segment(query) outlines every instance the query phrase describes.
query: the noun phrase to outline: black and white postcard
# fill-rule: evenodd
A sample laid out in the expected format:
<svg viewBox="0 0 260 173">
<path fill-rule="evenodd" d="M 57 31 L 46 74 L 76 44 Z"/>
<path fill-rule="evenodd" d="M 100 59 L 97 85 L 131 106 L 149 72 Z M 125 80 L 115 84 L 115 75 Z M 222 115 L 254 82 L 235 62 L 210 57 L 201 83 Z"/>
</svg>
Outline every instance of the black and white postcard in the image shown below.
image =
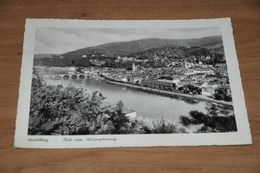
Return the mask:
<svg viewBox="0 0 260 173">
<path fill-rule="evenodd" d="M 113 21 L 42 19 L 26 19 L 17 116 L 15 138 L 15 148 L 92 148 L 115 147 L 182 146 L 218 145 L 247 145 L 252 143 L 237 57 L 235 47 L 231 22 L 229 18 L 218 19 L 180 20 Z"/>
</svg>

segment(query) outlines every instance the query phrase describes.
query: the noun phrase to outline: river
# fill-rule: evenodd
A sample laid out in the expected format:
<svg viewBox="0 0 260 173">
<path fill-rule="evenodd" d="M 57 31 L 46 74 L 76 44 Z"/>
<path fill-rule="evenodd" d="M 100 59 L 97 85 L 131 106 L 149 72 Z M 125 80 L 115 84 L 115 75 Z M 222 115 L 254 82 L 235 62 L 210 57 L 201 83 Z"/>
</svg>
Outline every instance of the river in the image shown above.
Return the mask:
<svg viewBox="0 0 260 173">
<path fill-rule="evenodd" d="M 98 80 L 94 78 L 89 77 L 83 80 L 79 79 L 73 80 L 74 79 L 64 80 L 47 80 L 47 84 L 58 85 L 62 85 L 65 87 L 71 84 L 77 86 L 81 86 L 86 89 L 90 94 L 94 90 L 99 90 L 103 95 L 107 97 L 103 102 L 104 104 L 114 106 L 121 99 L 125 107 L 136 111 L 137 116 L 145 117 L 155 119 L 161 119 L 162 117 L 167 120 L 173 121 L 177 122 L 181 115 L 187 115 L 192 110 L 197 110 L 202 112 L 206 112 L 205 105 L 203 101 L 198 102 L 194 103 L 188 102 L 188 100 L 183 98 L 172 98 L 150 93 L 127 87 L 109 83 L 105 80 Z"/>
</svg>

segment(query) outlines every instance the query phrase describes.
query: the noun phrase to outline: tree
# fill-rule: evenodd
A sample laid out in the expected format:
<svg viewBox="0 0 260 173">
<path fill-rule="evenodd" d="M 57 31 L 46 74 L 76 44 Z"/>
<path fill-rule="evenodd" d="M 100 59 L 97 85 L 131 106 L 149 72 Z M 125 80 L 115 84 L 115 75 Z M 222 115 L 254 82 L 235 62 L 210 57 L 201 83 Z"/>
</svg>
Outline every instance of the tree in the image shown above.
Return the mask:
<svg viewBox="0 0 260 173">
<path fill-rule="evenodd" d="M 226 88 L 224 88 L 220 87 L 222 88 L 217 88 L 214 95 L 214 98 L 217 100 L 232 101 L 232 98 L 230 93 L 229 95 Z"/>
<path fill-rule="evenodd" d="M 217 105 L 212 104 L 207 108 L 208 112 L 207 114 L 206 114 L 202 112 L 195 111 L 191 111 L 189 112 L 189 116 L 180 116 L 179 120 L 182 125 L 187 126 L 198 125 L 202 125 L 201 128 L 196 132 L 204 132 L 202 133 L 209 132 L 228 132 L 237 131 L 236 123 L 234 114 L 229 115 L 225 116 L 221 116 L 219 115 L 219 111 L 216 106 Z"/>
<path fill-rule="evenodd" d="M 33 73 L 31 98 L 30 107 L 29 124 L 28 135 L 62 135 L 97 134 L 122 134 L 129 133 L 130 125 L 128 118 L 123 111 L 123 102 L 119 101 L 117 104 L 117 109 L 113 111 L 110 111 L 109 107 L 102 105 L 102 101 L 106 98 L 98 90 L 94 91 L 90 94 L 84 89 L 69 85 L 67 88 L 60 85 L 56 86 L 46 85 L 43 81 L 39 73 L 34 69 Z"/>
<path fill-rule="evenodd" d="M 107 119 L 109 120 L 113 123 L 115 128 L 114 133 L 117 134 L 122 134 L 129 133 L 130 127 L 130 121 L 128 117 L 126 115 L 123 110 L 123 102 L 120 100 L 116 105 L 116 111 L 110 112 L 109 116 L 111 116 Z"/>
<path fill-rule="evenodd" d="M 124 108 L 123 103 L 121 100 L 116 104 L 117 110 L 118 110 L 122 112 L 123 110 L 123 106 Z"/>
<path fill-rule="evenodd" d="M 216 104 L 211 104 L 207 106 L 206 105 L 206 109 L 209 115 L 212 116 L 218 116 L 219 109 L 218 111 Z"/>
</svg>

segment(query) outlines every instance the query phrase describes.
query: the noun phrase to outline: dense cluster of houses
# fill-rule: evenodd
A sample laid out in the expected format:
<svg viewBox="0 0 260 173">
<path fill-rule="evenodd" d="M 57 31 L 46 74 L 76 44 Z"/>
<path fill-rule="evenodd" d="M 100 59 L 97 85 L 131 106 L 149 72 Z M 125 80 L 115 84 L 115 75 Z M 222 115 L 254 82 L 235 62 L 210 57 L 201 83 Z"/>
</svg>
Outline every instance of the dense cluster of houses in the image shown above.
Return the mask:
<svg viewBox="0 0 260 173">
<path fill-rule="evenodd" d="M 101 74 L 109 79 L 120 82 L 123 82 L 149 88 L 160 89 L 168 91 L 174 91 L 179 92 L 179 88 L 189 85 L 196 87 L 201 89 L 200 95 L 211 97 L 214 96 L 216 90 L 220 88 L 224 88 L 228 94 L 231 94 L 228 75 L 227 71 L 227 67 L 226 63 L 219 63 L 212 65 L 207 64 L 201 61 L 197 61 L 194 57 L 192 62 L 184 60 L 180 61 L 176 61 L 170 60 L 166 58 L 160 58 L 157 56 L 154 57 L 154 60 L 167 62 L 166 63 L 165 67 L 158 68 L 146 67 L 140 66 L 135 64 L 140 61 L 149 61 L 146 59 L 141 60 L 133 57 L 119 57 L 114 61 L 119 62 L 125 61 L 132 62 L 132 69 L 107 68 L 109 67 L 102 68 L 99 66 L 105 63 L 105 61 L 91 60 L 92 64 L 97 64 L 96 67 L 89 67 L 81 70 L 86 73 L 91 74 Z M 76 71 L 76 67 L 67 67 L 67 71 Z M 207 60 L 211 58 L 208 56 L 201 59 Z M 81 57 L 87 58 L 87 54 Z M 191 92 L 190 94 L 195 94 Z"/>
<path fill-rule="evenodd" d="M 183 62 L 183 64 L 171 67 L 161 68 L 150 68 L 136 67 L 134 61 L 132 70 L 118 69 L 110 69 L 108 68 L 100 69 L 100 73 L 105 76 L 116 81 L 125 82 L 146 87 L 165 90 L 170 91 L 178 91 L 178 88 L 183 87 L 188 85 L 192 85 L 201 89 L 201 95 L 212 97 L 215 93 L 216 89 L 221 88 L 225 88 L 229 94 L 231 94 L 228 75 L 227 72 L 227 67 L 225 63 L 217 64 L 213 65 L 199 64 L 193 65 L 195 64 Z"/>
</svg>

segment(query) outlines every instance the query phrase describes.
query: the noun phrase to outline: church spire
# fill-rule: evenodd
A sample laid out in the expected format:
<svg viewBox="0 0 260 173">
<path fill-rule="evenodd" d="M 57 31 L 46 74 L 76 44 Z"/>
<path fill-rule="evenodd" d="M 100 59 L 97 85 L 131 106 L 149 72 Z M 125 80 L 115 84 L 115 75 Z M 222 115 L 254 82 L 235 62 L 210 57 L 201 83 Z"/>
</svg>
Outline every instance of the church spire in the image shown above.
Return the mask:
<svg viewBox="0 0 260 173">
<path fill-rule="evenodd" d="M 136 68 L 134 61 L 133 60 L 132 68 L 132 72 L 135 72 Z"/>
</svg>

